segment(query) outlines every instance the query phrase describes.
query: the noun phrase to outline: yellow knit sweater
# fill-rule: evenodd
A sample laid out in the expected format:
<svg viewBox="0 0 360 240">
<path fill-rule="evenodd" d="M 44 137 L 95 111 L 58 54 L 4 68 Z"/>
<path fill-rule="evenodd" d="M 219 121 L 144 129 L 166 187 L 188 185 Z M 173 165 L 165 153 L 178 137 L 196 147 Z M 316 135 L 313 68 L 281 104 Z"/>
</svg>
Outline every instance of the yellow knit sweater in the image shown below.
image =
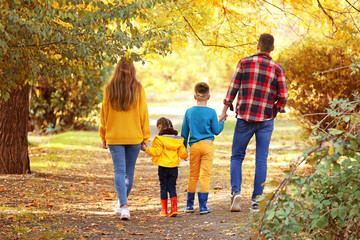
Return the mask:
<svg viewBox="0 0 360 240">
<path fill-rule="evenodd" d="M 129 110 L 125 111 L 117 111 L 112 108 L 110 103 L 106 99 L 105 92 L 101 109 L 99 132 L 102 142 L 105 142 L 109 145 L 119 145 L 147 143 L 150 136 L 150 131 L 148 111 L 146 99 L 145 92 L 141 85 L 139 97 L 136 102 Z"/>
</svg>

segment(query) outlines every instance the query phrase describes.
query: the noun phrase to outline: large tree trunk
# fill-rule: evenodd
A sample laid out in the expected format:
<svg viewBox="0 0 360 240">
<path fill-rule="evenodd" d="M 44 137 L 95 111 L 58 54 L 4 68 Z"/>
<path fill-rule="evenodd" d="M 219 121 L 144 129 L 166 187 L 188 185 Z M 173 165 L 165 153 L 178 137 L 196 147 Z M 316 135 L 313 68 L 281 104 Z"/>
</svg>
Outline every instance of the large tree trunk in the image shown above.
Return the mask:
<svg viewBox="0 0 360 240">
<path fill-rule="evenodd" d="M 26 84 L 21 90 L 17 89 L 12 91 L 10 97 L 7 102 L 0 100 L 0 174 L 23 174 L 30 173 L 30 165 L 28 153 L 28 129 L 29 107 L 29 91 L 30 87 Z"/>
</svg>

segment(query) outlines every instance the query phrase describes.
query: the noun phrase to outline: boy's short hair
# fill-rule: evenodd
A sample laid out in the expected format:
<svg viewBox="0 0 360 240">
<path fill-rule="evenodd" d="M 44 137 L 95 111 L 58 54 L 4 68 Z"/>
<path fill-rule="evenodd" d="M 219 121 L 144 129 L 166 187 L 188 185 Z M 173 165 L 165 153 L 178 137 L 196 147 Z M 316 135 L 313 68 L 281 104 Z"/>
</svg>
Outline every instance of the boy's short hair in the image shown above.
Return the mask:
<svg viewBox="0 0 360 240">
<path fill-rule="evenodd" d="M 274 38 L 271 34 L 265 33 L 263 34 L 261 34 L 259 38 L 258 43 L 261 52 L 266 52 L 268 53 L 272 51 L 274 46 Z"/>
<path fill-rule="evenodd" d="M 204 82 L 201 82 L 196 84 L 194 90 L 196 97 L 200 100 L 206 100 L 207 96 L 208 97 L 210 90 L 209 86 L 208 84 Z"/>
</svg>

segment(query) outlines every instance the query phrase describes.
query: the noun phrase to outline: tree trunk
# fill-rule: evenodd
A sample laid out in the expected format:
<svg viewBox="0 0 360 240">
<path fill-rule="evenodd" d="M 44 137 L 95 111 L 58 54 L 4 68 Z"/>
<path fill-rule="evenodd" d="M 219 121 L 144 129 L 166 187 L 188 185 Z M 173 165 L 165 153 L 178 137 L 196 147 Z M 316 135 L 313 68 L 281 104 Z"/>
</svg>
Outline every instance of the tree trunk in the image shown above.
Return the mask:
<svg viewBox="0 0 360 240">
<path fill-rule="evenodd" d="M 28 129 L 29 107 L 29 91 L 30 87 L 27 85 L 22 87 L 22 89 L 17 89 L 12 91 L 10 97 L 7 102 L 0 100 L 0 174 L 23 174 L 30 173 L 30 165 L 28 153 Z"/>
</svg>

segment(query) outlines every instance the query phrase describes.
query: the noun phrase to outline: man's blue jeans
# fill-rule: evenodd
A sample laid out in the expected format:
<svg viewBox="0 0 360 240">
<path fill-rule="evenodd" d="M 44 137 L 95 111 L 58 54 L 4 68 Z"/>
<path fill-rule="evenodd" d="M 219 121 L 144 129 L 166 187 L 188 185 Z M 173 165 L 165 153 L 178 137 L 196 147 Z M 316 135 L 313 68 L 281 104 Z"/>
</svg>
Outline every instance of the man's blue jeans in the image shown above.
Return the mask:
<svg viewBox="0 0 360 240">
<path fill-rule="evenodd" d="M 138 155 L 140 151 L 141 143 L 136 145 L 108 145 L 112 157 L 114 168 L 114 179 L 115 187 L 119 200 L 120 205 L 128 204 L 127 199 L 131 191 L 133 183 L 135 167 L 136 162 Z"/>
<path fill-rule="evenodd" d="M 262 195 L 264 187 L 262 184 L 266 181 L 267 169 L 267 159 L 268 155 L 271 136 L 274 128 L 274 119 L 261 122 L 248 122 L 242 119 L 238 119 L 236 125 L 234 133 L 230 169 L 231 181 L 232 193 L 236 192 L 241 192 L 242 174 L 242 164 L 245 157 L 247 147 L 250 140 L 255 133 L 256 140 L 256 153 L 255 164 L 256 168 L 255 171 L 254 188 L 252 197 L 252 201 L 255 201 L 256 197 Z"/>
</svg>

